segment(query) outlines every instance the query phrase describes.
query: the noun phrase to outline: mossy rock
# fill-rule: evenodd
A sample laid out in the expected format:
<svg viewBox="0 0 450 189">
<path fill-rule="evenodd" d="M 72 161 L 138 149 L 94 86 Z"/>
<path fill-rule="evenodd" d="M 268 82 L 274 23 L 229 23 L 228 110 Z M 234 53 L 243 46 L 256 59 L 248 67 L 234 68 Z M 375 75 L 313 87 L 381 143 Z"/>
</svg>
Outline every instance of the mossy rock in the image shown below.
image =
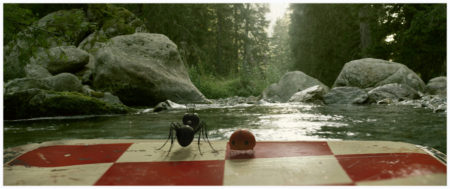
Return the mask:
<svg viewBox="0 0 450 189">
<path fill-rule="evenodd" d="M 113 5 L 103 4 L 92 4 L 88 6 L 87 15 L 89 19 L 97 24 L 97 31 L 91 34 L 80 43 L 79 48 L 87 51 L 91 53 L 95 53 L 99 49 L 105 45 L 103 44 L 111 38 L 119 35 L 123 35 L 132 34 L 136 32 L 148 32 L 143 22 L 138 18 L 134 14 L 128 10 L 122 7 L 118 7 Z"/>
<path fill-rule="evenodd" d="M 18 33 L 15 38 L 4 47 L 4 77 L 5 81 L 26 76 L 24 69 L 25 65 L 28 64 L 31 57 L 38 52 L 56 46 L 71 46 L 69 45 L 77 46 L 85 37 L 88 34 L 93 30 L 92 24 L 88 22 L 87 18 L 83 10 L 77 9 L 71 10 L 61 10 L 47 15 L 34 23 L 26 29 Z"/>
<path fill-rule="evenodd" d="M 86 64 L 88 64 L 90 58 L 88 53 L 74 46 L 57 46 L 37 52 L 30 59 L 30 64 L 36 64 L 40 65 L 44 67 L 52 74 L 56 74 L 66 72 L 72 73 L 76 73 L 84 68 Z"/>
<path fill-rule="evenodd" d="M 114 103 L 108 103 L 96 98 L 88 96 L 75 92 L 59 92 L 37 89 L 28 89 L 30 90 L 25 90 L 14 93 L 9 93 L 4 96 L 4 115 L 6 120 L 17 119 L 23 119 L 37 117 L 62 116 L 86 115 L 109 114 L 124 114 L 132 111 L 132 109 L 120 104 Z"/>
<path fill-rule="evenodd" d="M 4 89 L 5 93 L 13 93 L 29 89 L 39 89 L 57 91 L 82 92 L 83 88 L 81 82 L 75 75 L 68 73 L 62 73 L 57 75 L 43 78 L 18 78 L 10 81 L 6 83 Z"/>
</svg>

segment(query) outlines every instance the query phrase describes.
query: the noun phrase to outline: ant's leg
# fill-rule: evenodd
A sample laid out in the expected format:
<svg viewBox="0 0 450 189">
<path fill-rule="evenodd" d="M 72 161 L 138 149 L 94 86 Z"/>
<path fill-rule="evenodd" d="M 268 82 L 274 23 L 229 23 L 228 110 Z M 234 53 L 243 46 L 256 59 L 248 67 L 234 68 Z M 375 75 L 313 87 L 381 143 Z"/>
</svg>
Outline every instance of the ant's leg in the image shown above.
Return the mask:
<svg viewBox="0 0 450 189">
<path fill-rule="evenodd" d="M 170 152 L 173 145 L 174 139 L 174 137 L 172 133 L 173 133 L 173 130 L 177 130 L 175 129 L 180 127 L 179 123 L 174 123 L 176 124 L 172 123 L 171 130 L 171 143 L 168 153 Z"/>
<path fill-rule="evenodd" d="M 200 147 L 200 140 L 202 133 L 201 135 L 201 130 L 198 136 L 198 149 L 200 153 L 201 156 L 202 154 Z"/>
<path fill-rule="evenodd" d="M 202 132 L 203 130 L 204 138 L 205 136 L 208 143 L 213 150 L 213 152 L 218 152 L 218 151 L 214 149 L 209 140 L 207 132 L 207 127 L 206 123 L 202 121 L 201 124 L 202 130 L 201 128 Z"/>
<path fill-rule="evenodd" d="M 173 135 L 172 132 L 174 123 L 173 122 L 170 124 L 170 128 L 168 137 L 163 145 L 159 148 L 156 149 L 159 150 L 163 148 L 165 146 L 169 139 L 172 139 L 170 138 L 174 136 Z"/>
</svg>

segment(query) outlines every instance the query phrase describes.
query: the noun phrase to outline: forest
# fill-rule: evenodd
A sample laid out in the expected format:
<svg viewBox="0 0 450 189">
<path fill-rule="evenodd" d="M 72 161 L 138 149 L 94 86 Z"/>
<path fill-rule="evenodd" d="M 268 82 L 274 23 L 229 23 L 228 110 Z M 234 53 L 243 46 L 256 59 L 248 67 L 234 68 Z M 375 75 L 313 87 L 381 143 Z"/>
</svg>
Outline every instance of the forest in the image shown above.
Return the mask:
<svg viewBox="0 0 450 189">
<path fill-rule="evenodd" d="M 404 64 L 418 74 L 425 82 L 434 77 L 446 75 L 446 4 L 291 4 L 286 15 L 276 21 L 272 36 L 268 36 L 267 29 L 270 23 L 265 16 L 270 10 L 268 4 L 243 4 L 118 4 L 114 6 L 126 8 L 143 21 L 150 33 L 164 34 L 176 44 L 193 83 L 208 98 L 221 98 L 235 96 L 257 96 L 269 85 L 278 81 L 281 76 L 288 71 L 299 70 L 321 81 L 326 85 L 331 86 L 345 63 L 357 59 L 368 57 L 387 60 Z M 13 40 L 16 34 L 47 14 L 59 10 L 76 8 L 86 10 L 88 4 L 4 4 L 4 46 Z"/>
</svg>

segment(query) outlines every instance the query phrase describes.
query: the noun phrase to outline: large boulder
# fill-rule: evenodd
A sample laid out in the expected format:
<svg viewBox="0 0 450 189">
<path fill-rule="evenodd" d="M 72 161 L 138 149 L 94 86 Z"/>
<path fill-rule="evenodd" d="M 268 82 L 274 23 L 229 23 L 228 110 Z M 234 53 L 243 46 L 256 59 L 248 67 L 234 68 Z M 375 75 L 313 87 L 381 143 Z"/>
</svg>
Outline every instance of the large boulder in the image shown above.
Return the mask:
<svg viewBox="0 0 450 189">
<path fill-rule="evenodd" d="M 4 94 L 4 116 L 5 120 L 32 118 L 34 117 L 63 116 L 83 115 L 102 114 L 111 114 L 126 113 L 130 111 L 130 109 L 122 104 L 112 103 L 108 103 L 96 98 L 83 95 L 81 93 L 73 92 L 58 92 L 33 88 Z"/>
<path fill-rule="evenodd" d="M 283 75 L 279 82 L 272 84 L 262 92 L 262 99 L 269 101 L 278 102 L 286 102 L 296 93 L 303 90 L 313 86 L 318 85 L 322 87 L 328 91 L 328 87 L 315 78 L 311 77 L 300 71 L 292 71 L 294 72 L 289 72 Z"/>
<path fill-rule="evenodd" d="M 120 98 L 123 103 L 127 105 L 136 105 L 140 106 L 149 105 L 154 105 L 168 99 L 178 103 L 189 103 L 193 102 L 202 103 L 207 101 L 203 94 L 193 85 L 177 50 L 177 46 L 169 39 L 165 36 L 160 34 L 140 33 L 118 36 L 113 38 L 102 48 L 96 53 L 96 63 L 93 84 L 94 89 L 99 89 L 105 91 L 109 91 Z"/>
<path fill-rule="evenodd" d="M 403 64 L 391 62 L 379 59 L 367 58 L 352 61 L 345 64 L 334 84 L 333 87 L 349 86 L 363 88 L 363 89 L 368 88 L 376 87 L 392 83 L 396 83 L 408 86 L 412 88 L 417 91 L 423 92 L 425 88 L 425 83 L 421 80 L 419 76 Z"/>
<path fill-rule="evenodd" d="M 440 77 L 433 78 L 427 83 L 426 88 L 426 92 L 429 94 L 433 95 L 437 95 L 446 96 L 446 89 L 447 83 L 445 75 Z"/>
<path fill-rule="evenodd" d="M 321 102 L 323 101 L 323 97 L 328 91 L 328 89 L 323 87 L 319 85 L 316 85 L 296 93 L 289 99 L 289 102 Z"/>
<path fill-rule="evenodd" d="M 41 51 L 52 47 L 78 45 L 87 34 L 93 29 L 90 24 L 83 10 L 74 9 L 72 10 L 62 10 L 50 13 L 34 23 L 26 29 L 20 32 L 16 36 L 16 38 L 4 46 L 4 80 L 8 81 L 15 78 L 25 77 L 25 72 L 24 68 L 26 64 L 28 64 L 32 56 Z"/>
<path fill-rule="evenodd" d="M 420 98 L 420 96 L 417 91 L 408 86 L 396 83 L 393 83 L 381 86 L 380 86 L 373 89 L 368 92 L 369 97 L 369 101 L 372 103 L 376 103 L 386 99 L 393 100 L 401 101 L 403 100 L 416 99 Z"/>
<path fill-rule="evenodd" d="M 65 72 L 75 73 L 83 69 L 85 65 L 89 62 L 89 54 L 83 50 L 79 49 L 74 46 L 57 46 L 59 47 L 54 47 L 40 51 L 30 58 L 30 63 L 40 65 L 47 69 L 51 74 L 56 74 L 60 73 Z"/>
<path fill-rule="evenodd" d="M 363 104 L 367 102 L 368 96 L 367 92 L 359 88 L 355 87 L 337 87 L 333 88 L 323 97 L 325 104 Z"/>
</svg>

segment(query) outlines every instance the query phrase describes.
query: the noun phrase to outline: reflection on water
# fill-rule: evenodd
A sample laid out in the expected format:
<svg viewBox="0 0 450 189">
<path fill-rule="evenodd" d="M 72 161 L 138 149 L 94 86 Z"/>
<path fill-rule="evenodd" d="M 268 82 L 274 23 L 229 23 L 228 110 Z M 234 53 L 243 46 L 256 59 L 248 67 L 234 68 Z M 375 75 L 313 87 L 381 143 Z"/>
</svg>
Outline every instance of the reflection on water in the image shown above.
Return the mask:
<svg viewBox="0 0 450 189">
<path fill-rule="evenodd" d="M 207 124 L 210 138 L 227 140 L 233 131 L 239 128 L 246 128 L 255 134 L 257 140 L 377 140 L 402 141 L 435 148 L 446 153 L 446 113 L 437 113 L 424 109 L 418 109 L 408 106 L 397 106 L 375 105 L 363 106 L 341 105 L 326 106 L 306 104 L 299 104 L 276 103 L 258 105 L 242 104 L 234 106 L 222 106 L 217 104 L 209 105 L 196 105 L 196 111 Z M 165 139 L 168 134 L 170 122 L 181 122 L 182 115 L 187 111 L 182 107 L 174 110 L 154 113 L 147 109 L 143 109 L 140 113 L 131 115 L 87 116 L 52 118 L 15 121 L 4 121 L 4 147 L 6 148 L 23 144 L 53 140 L 72 139 L 112 139 L 116 138 L 127 139 Z"/>
</svg>

